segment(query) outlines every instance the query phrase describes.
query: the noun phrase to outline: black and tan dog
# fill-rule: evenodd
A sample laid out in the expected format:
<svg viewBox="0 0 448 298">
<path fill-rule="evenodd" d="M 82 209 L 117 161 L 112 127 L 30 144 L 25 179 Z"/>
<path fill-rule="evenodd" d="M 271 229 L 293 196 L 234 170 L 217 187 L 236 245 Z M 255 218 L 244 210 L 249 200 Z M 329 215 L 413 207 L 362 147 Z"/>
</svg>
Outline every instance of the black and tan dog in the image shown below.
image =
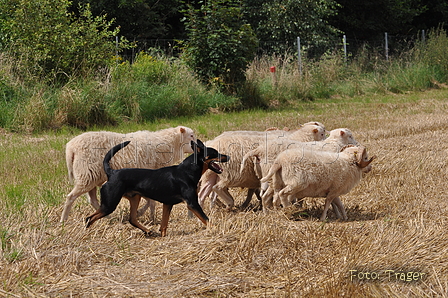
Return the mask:
<svg viewBox="0 0 448 298">
<path fill-rule="evenodd" d="M 201 141 L 197 139 L 197 144 L 191 141 L 191 145 L 194 153 L 189 156 L 178 165 L 161 168 L 156 170 L 135 168 L 127 168 L 115 170 L 110 167 L 109 162 L 114 155 L 121 149 L 128 145 L 129 141 L 118 145 L 112 148 L 105 156 L 103 164 L 108 180 L 102 187 L 100 191 L 101 197 L 101 204 L 99 209 L 93 214 L 86 218 L 87 227 L 91 226 L 97 220 L 112 213 L 116 208 L 123 196 L 130 200 L 130 223 L 134 226 L 141 229 L 148 237 L 151 232 L 137 221 L 137 210 L 141 197 L 149 198 L 163 203 L 163 207 L 162 220 L 160 230 L 162 236 L 165 236 L 169 218 L 173 205 L 183 202 L 186 203 L 188 207 L 206 226 L 209 220 L 204 212 L 198 202 L 197 188 L 199 180 L 204 172 L 209 169 L 219 174 L 222 173 L 222 168 L 215 162 L 227 162 L 230 158 L 209 147 L 205 147 Z"/>
</svg>

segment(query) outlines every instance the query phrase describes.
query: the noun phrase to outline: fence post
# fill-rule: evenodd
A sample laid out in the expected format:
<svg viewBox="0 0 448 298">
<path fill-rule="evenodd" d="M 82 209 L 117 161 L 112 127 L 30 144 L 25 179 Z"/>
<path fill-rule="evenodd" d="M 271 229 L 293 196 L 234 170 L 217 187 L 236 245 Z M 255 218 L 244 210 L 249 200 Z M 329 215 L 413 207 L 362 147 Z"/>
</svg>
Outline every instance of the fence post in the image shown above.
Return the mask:
<svg viewBox="0 0 448 298">
<path fill-rule="evenodd" d="M 301 77 L 302 75 L 302 69 L 301 54 L 300 37 L 297 37 L 297 41 L 298 55 L 298 61 L 299 73 Z"/>
<path fill-rule="evenodd" d="M 346 35 L 343 35 L 343 41 L 344 57 L 344 61 L 346 65 L 347 63 L 347 44 Z"/>
<path fill-rule="evenodd" d="M 116 55 L 115 60 L 116 58 L 116 63 L 118 66 L 119 62 L 118 56 L 119 40 L 118 35 L 116 35 Z"/>
<path fill-rule="evenodd" d="M 422 42 L 425 43 L 425 31 L 423 28 L 422 33 Z"/>
<path fill-rule="evenodd" d="M 388 34 L 389 33 L 385 32 L 385 51 L 386 61 L 390 60 L 389 59 L 389 54 L 388 39 Z"/>
</svg>

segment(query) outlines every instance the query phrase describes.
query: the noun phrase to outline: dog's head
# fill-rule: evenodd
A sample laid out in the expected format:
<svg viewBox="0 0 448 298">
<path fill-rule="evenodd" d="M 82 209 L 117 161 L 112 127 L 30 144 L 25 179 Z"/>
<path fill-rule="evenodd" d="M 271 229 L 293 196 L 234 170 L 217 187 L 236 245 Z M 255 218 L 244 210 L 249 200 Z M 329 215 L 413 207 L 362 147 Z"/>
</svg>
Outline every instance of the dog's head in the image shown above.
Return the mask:
<svg viewBox="0 0 448 298">
<path fill-rule="evenodd" d="M 197 156 L 199 161 L 200 159 L 204 164 L 203 173 L 208 168 L 216 173 L 221 174 L 223 170 L 217 163 L 223 162 L 227 162 L 231 159 L 228 155 L 221 154 L 215 149 L 210 147 L 206 147 L 198 138 L 196 143 L 191 140 L 191 147 Z"/>
</svg>

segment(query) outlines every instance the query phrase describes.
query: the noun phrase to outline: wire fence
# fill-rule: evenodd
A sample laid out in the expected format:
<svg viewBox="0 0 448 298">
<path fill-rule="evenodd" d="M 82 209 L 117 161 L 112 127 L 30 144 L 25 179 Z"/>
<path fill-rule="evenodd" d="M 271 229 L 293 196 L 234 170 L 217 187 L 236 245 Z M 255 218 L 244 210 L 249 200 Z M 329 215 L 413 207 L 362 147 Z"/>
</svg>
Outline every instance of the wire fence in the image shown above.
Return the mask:
<svg viewBox="0 0 448 298">
<path fill-rule="evenodd" d="M 326 51 L 339 51 L 343 52 L 347 59 L 356 56 L 361 49 L 365 49 L 387 59 L 392 56 L 396 56 L 411 49 L 417 41 L 424 41 L 426 37 L 424 30 L 417 35 L 388 35 L 386 32 L 383 37 L 378 37 L 365 40 L 361 40 L 354 37 L 346 36 L 342 37 L 332 45 L 320 48 L 307 45 L 307 40 L 301 40 L 299 48 L 296 40 L 280 42 L 276 41 L 259 41 L 259 46 L 257 51 L 258 56 L 275 54 L 280 55 L 295 53 L 302 48 L 306 48 L 305 53 L 309 58 L 317 57 Z M 156 51 L 170 57 L 177 57 L 182 53 L 181 45 L 181 41 L 173 39 L 144 39 L 140 40 L 135 40 L 136 46 L 123 52 L 121 56 L 132 63 L 139 52 Z"/>
</svg>

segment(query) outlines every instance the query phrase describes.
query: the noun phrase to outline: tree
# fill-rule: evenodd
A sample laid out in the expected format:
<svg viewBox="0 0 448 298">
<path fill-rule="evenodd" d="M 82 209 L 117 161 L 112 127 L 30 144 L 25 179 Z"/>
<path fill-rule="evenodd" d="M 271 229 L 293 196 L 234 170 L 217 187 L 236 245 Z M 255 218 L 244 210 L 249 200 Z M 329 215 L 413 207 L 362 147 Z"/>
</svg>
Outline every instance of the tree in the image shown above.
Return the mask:
<svg viewBox="0 0 448 298">
<path fill-rule="evenodd" d="M 107 15 L 108 20 L 114 19 L 116 25 L 120 27 L 120 33 L 129 40 L 154 39 L 164 39 L 183 38 L 185 33 L 182 23 L 180 21 L 182 14 L 180 10 L 180 0 L 107 0 L 109 1 L 101 0 L 93 1 L 89 0 L 74 0 L 70 10 L 76 13 L 80 3 L 83 6 L 90 4 L 93 15 Z"/>
<path fill-rule="evenodd" d="M 319 48 L 323 51 L 331 46 L 339 31 L 328 23 L 328 18 L 336 13 L 337 2 L 330 0 L 281 0 L 275 1 L 249 0 L 245 0 L 245 6 L 244 13 L 249 22 L 254 29 L 257 37 L 260 41 L 268 42 L 273 45 L 272 51 L 282 54 L 293 46 L 298 36 L 308 47 Z"/>
<path fill-rule="evenodd" d="M 79 8 L 80 14 L 77 18 L 73 13 L 67 12 L 70 2 L 66 0 L 3 0 L 0 6 L 0 19 L 4 43 L 3 49 L 12 48 L 9 52 L 13 57 L 23 65 L 19 69 L 28 73 L 55 82 L 64 81 L 68 77 L 75 75 L 85 75 L 107 65 L 112 60 L 117 49 L 113 37 L 118 34 L 118 28 L 112 29 L 112 21 L 108 21 L 102 16 L 92 16 L 88 5 Z M 126 47 L 124 40 L 118 47 Z"/>
<path fill-rule="evenodd" d="M 187 63 L 199 76 L 203 81 L 217 84 L 225 90 L 232 93 L 236 91 L 245 81 L 245 71 L 255 55 L 257 45 L 257 41 L 254 33 L 250 25 L 246 23 L 243 17 L 242 10 L 241 1 L 235 0 L 210 0 L 205 3 L 201 2 L 200 8 L 195 8 L 191 5 L 188 5 L 188 9 L 184 12 L 186 17 L 185 20 L 187 32 L 189 39 L 184 43 L 183 48 L 184 52 L 182 57 Z"/>
<path fill-rule="evenodd" d="M 338 12 L 331 21 L 332 24 L 353 38 L 361 40 L 370 40 L 383 35 L 385 31 L 391 34 L 408 34 L 413 28 L 412 23 L 415 18 L 427 10 L 427 7 L 419 0 L 366 0 L 362 1 L 354 0 L 335 0 L 340 4 Z"/>
</svg>

